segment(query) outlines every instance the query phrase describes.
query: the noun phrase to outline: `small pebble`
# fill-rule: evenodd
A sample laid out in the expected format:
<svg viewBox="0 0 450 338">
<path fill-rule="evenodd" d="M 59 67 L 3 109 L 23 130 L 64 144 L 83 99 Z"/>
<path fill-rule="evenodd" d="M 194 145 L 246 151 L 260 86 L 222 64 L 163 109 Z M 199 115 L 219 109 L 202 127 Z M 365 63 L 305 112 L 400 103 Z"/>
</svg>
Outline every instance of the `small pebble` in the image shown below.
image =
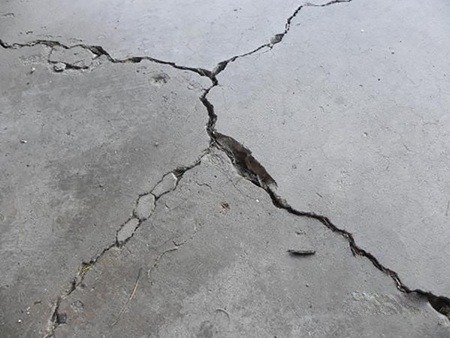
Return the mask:
<svg viewBox="0 0 450 338">
<path fill-rule="evenodd" d="M 25 144 L 27 143 L 27 140 L 20 140 L 20 143 Z"/>
<path fill-rule="evenodd" d="M 54 66 L 54 70 L 57 72 L 61 72 L 65 70 L 66 68 L 66 64 L 62 63 L 56 63 Z"/>
</svg>

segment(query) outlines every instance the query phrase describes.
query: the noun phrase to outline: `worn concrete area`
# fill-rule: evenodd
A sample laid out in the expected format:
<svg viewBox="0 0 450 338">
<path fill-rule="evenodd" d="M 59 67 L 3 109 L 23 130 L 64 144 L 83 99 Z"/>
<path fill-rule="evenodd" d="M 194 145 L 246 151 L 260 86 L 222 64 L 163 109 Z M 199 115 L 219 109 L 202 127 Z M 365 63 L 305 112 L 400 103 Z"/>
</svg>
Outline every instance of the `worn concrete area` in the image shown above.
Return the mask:
<svg viewBox="0 0 450 338">
<path fill-rule="evenodd" d="M 298 1 L 169 1 L 7 1 L 0 4 L 0 299 L 0 337 L 450 337 L 449 198 L 449 93 L 448 69 L 450 5 L 443 1 L 336 0 L 313 3 Z"/>
</svg>

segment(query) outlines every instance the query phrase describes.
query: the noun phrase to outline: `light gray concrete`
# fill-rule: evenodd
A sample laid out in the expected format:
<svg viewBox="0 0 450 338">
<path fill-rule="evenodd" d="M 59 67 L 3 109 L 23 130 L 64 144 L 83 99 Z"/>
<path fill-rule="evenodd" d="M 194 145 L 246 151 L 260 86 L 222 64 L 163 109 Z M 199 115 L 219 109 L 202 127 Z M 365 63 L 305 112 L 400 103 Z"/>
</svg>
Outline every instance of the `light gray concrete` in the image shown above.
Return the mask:
<svg viewBox="0 0 450 338">
<path fill-rule="evenodd" d="M 450 24 L 447 18 L 450 13 L 450 4 L 445 1 L 387 1 L 358 1 L 321 8 L 307 7 L 293 20 L 291 31 L 269 52 L 241 58 L 230 64 L 219 76 L 220 85 L 212 90 L 208 97 L 214 104 L 219 117 L 217 127 L 220 132 L 234 137 L 248 147 L 278 183 L 278 193 L 297 209 L 313 211 L 330 217 L 335 224 L 353 233 L 358 243 L 399 274 L 406 285 L 445 295 L 450 295 L 450 239 L 449 220 L 450 172 L 449 168 L 450 130 L 450 88 L 448 60 L 450 53 Z"/>
<path fill-rule="evenodd" d="M 0 287 L 0 337 L 450 337 L 450 319 L 436 312 L 422 295 L 400 293 L 392 279 L 372 264 L 376 259 L 399 274 L 406 286 L 450 297 L 448 260 L 450 252 L 448 221 L 450 215 L 448 162 L 450 85 L 447 79 L 450 5 L 443 1 L 355 1 L 318 7 L 308 4 L 292 20 L 288 34 L 281 35 L 303 1 L 89 1 L 5 1 L 0 6 Z M 372 260 L 351 254 L 348 240 L 315 220 L 294 216 L 275 206 L 265 190 L 276 188 L 277 193 L 298 209 L 319 212 L 353 234 L 358 244 L 374 256 Z M 217 70 L 219 83 L 206 96 L 219 118 L 214 133 L 211 107 L 201 96 L 213 83 L 212 69 Z M 250 52 L 270 42 L 274 44 L 251 54 L 217 65 L 221 61 Z M 291 256 L 287 250 L 313 250 L 314 256 Z M 132 58 L 145 55 L 177 66 Z M 238 150 L 242 158 L 231 163 L 226 155 Z M 254 152 L 252 158 L 242 144 Z"/>
<path fill-rule="evenodd" d="M 81 43 L 99 45 L 111 51 L 114 56 L 119 58 L 135 55 L 150 55 L 156 58 L 188 66 L 212 69 L 218 62 L 248 51 L 264 43 L 268 43 L 273 35 L 283 32 L 285 21 L 303 1 L 289 0 L 277 1 L 263 0 L 257 1 L 222 0 L 206 1 L 199 0 L 191 1 L 159 1 L 137 0 L 117 1 L 103 0 L 97 1 L 81 0 L 10 1 L 6 0 L 0 9 L 0 31 L 5 41 L 26 42 L 37 39 L 46 39 L 62 41 L 69 45 Z"/>
</svg>

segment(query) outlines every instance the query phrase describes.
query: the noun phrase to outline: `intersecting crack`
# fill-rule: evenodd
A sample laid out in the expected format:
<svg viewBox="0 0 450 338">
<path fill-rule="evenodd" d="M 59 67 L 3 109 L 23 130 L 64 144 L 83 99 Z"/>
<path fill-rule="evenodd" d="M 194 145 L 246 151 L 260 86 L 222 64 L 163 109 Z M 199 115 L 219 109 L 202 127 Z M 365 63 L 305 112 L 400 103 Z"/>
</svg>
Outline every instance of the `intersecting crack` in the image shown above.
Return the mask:
<svg viewBox="0 0 450 338">
<path fill-rule="evenodd" d="M 58 312 L 62 300 L 70 295 L 82 283 L 85 276 L 102 256 L 114 247 L 122 247 L 132 238 L 143 222 L 149 218 L 161 196 L 174 190 L 177 186 L 184 173 L 199 165 L 203 157 L 214 147 L 226 153 L 241 176 L 266 191 L 275 207 L 282 209 L 293 215 L 317 220 L 329 229 L 345 238 L 349 244 L 350 249 L 354 256 L 360 256 L 366 258 L 379 270 L 391 277 L 400 291 L 406 294 L 414 293 L 426 299 L 436 311 L 450 318 L 450 299 L 444 296 L 435 295 L 431 292 L 407 287 L 401 280 L 396 272 L 386 267 L 371 253 L 358 246 L 352 234 L 344 229 L 339 228 L 326 216 L 315 214 L 314 212 L 297 210 L 292 207 L 280 196 L 275 192 L 276 182 L 259 161 L 255 159 L 250 150 L 231 137 L 220 133 L 215 129 L 217 118 L 213 105 L 207 97 L 211 89 L 218 85 L 217 75 L 223 71 L 229 63 L 266 49 L 269 50 L 282 41 L 285 36 L 290 30 L 292 21 L 303 8 L 310 7 L 325 7 L 335 4 L 351 2 L 353 0 L 335 0 L 322 4 L 306 3 L 296 8 L 292 15 L 286 21 L 283 32 L 273 36 L 270 41 L 246 53 L 234 56 L 218 63 L 213 70 L 176 65 L 174 62 L 160 60 L 147 56 L 133 56 L 122 59 L 115 58 L 101 46 L 82 44 L 68 46 L 58 41 L 50 40 L 36 40 L 25 43 L 7 43 L 0 39 L 0 47 L 7 49 L 17 49 L 39 45 L 49 47 L 50 51 L 47 62 L 55 66 L 62 61 L 51 58 L 53 52 L 58 48 L 67 51 L 76 48 L 81 48 L 92 53 L 94 60 L 102 56 L 108 61 L 115 64 L 138 63 L 146 60 L 152 62 L 171 66 L 177 69 L 190 71 L 209 78 L 213 84 L 205 90 L 200 98 L 207 111 L 209 119 L 206 126 L 206 130 L 210 138 L 210 145 L 196 162 L 189 166 L 176 169 L 164 175 L 151 191 L 138 195 L 132 215 L 117 231 L 114 241 L 88 262 L 83 262 L 67 290 L 59 296 L 54 304 L 45 337 L 53 337 L 54 333 L 58 326 L 66 321 L 65 315 Z M 150 274 L 158 265 L 160 261 L 166 253 L 176 250 L 186 242 L 178 243 L 158 256 L 153 266 L 148 272 Z M 65 69 L 86 69 L 90 67 L 73 63 L 63 63 Z M 169 179 L 169 189 L 160 188 L 166 185 Z M 174 184 L 170 189 L 170 182 L 174 176 Z"/>
<path fill-rule="evenodd" d="M 272 48 L 275 44 L 280 43 L 285 35 L 289 32 L 292 21 L 301 10 L 306 7 L 325 7 L 331 5 L 341 3 L 350 2 L 353 0 L 335 0 L 324 4 L 318 5 L 309 3 L 299 6 L 291 16 L 287 19 L 284 32 L 276 35 L 270 42 L 260 46 L 249 52 L 235 56 L 219 63 L 214 69 L 212 73 L 216 81 L 211 87 L 207 89 L 201 99 L 207 110 L 210 119 L 207 125 L 208 135 L 210 136 L 212 145 L 226 153 L 241 176 L 267 192 L 271 199 L 274 206 L 284 210 L 293 215 L 317 220 L 329 229 L 345 238 L 349 244 L 350 250 L 354 256 L 360 256 L 368 259 L 378 269 L 390 277 L 395 283 L 398 290 L 406 294 L 416 294 L 425 299 L 429 302 L 433 309 L 450 319 L 450 298 L 433 294 L 432 292 L 419 289 L 411 289 L 403 283 L 397 273 L 384 265 L 372 254 L 359 246 L 350 232 L 337 226 L 326 216 L 309 211 L 301 211 L 294 208 L 284 199 L 275 192 L 276 182 L 262 165 L 255 159 L 250 150 L 245 147 L 232 137 L 219 133 L 215 127 L 218 117 L 214 110 L 213 104 L 208 100 L 207 96 L 212 89 L 219 84 L 216 76 L 226 68 L 229 63 L 241 58 L 251 55 L 265 48 Z"/>
</svg>

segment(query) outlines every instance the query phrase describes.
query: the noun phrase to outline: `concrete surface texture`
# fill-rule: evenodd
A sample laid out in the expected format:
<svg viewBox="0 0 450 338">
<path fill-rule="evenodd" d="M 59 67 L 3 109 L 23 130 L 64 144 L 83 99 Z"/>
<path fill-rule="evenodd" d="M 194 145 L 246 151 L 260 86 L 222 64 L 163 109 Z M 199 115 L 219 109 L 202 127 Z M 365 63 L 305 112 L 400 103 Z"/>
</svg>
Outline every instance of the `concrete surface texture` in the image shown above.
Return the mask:
<svg viewBox="0 0 450 338">
<path fill-rule="evenodd" d="M 449 156 L 450 126 L 448 66 L 450 5 L 444 1 L 337 1 L 310 3 L 295 1 L 196 1 L 192 2 L 120 1 L 6 1 L 0 7 L 0 337 L 450 337 L 450 303 Z"/>
</svg>

